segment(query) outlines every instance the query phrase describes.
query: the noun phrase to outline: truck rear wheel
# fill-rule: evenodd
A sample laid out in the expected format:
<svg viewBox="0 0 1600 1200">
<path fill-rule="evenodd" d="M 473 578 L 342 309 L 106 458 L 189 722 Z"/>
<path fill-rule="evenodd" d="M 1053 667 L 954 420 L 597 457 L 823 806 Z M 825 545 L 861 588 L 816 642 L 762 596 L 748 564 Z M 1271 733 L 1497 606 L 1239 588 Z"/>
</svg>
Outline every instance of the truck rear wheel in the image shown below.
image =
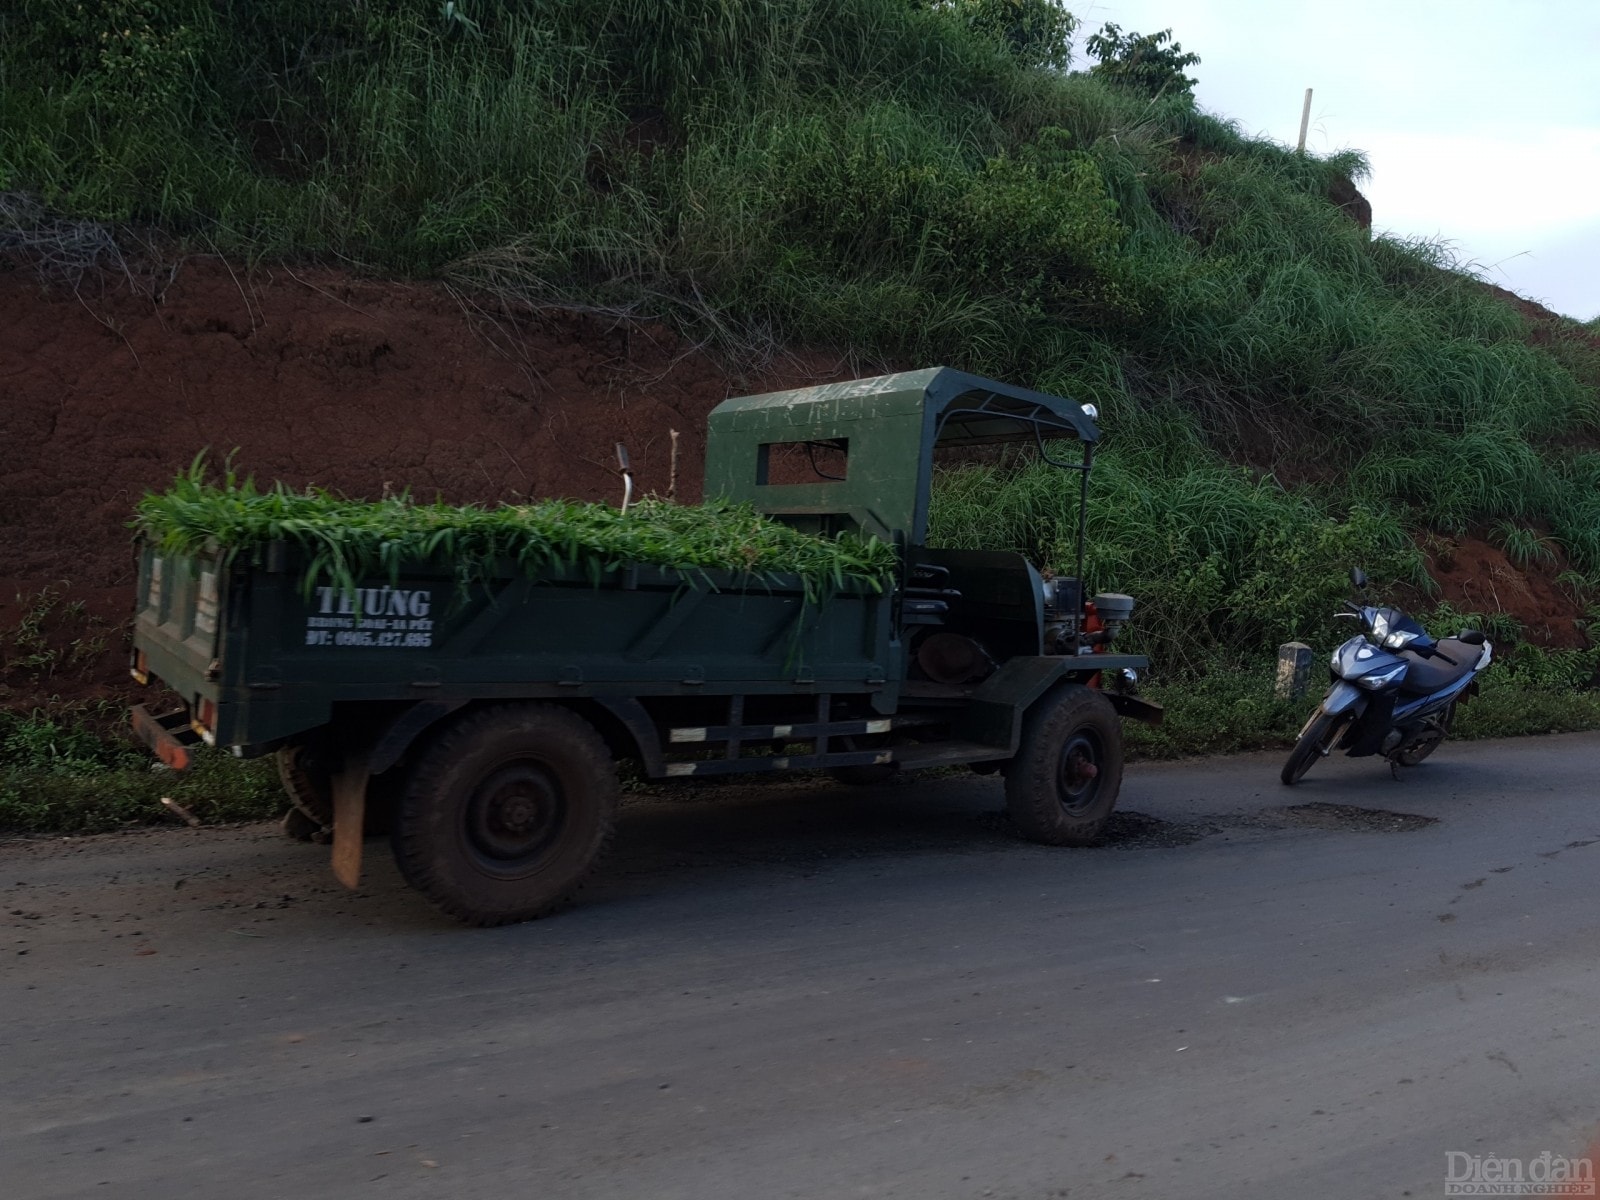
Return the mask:
<svg viewBox="0 0 1600 1200">
<path fill-rule="evenodd" d="M 279 824 L 283 832 L 293 840 L 326 844 L 332 842 L 333 820 L 332 778 L 326 764 L 326 756 L 313 745 L 297 744 L 279 749 L 274 756 L 281 783 L 291 805 Z M 388 833 L 390 816 L 395 800 L 398 770 L 392 770 L 369 780 L 363 832 L 367 838 Z"/>
<path fill-rule="evenodd" d="M 489 708 L 469 714 L 446 729 L 422 752 L 396 809 L 391 838 L 396 860 L 405 879 L 444 911 L 474 924 L 490 926 L 543 916 L 568 904 L 596 866 L 612 837 L 620 798 L 615 766 L 602 736 L 582 718 L 555 705 L 527 704 Z"/>
<path fill-rule="evenodd" d="M 1094 844 L 1103 833 L 1118 799 L 1123 768 L 1120 720 L 1110 702 L 1099 691 L 1070 683 L 1040 701 L 1026 716 L 1019 751 L 1008 768 L 1005 787 L 1009 816 L 1028 839 L 1054 845 L 1085 846 Z"/>
<path fill-rule="evenodd" d="M 294 745 L 278 749 L 274 756 L 281 783 L 290 801 L 290 806 L 281 823 L 284 833 L 295 840 L 310 842 L 326 842 L 331 840 L 333 817 L 331 784 L 325 772 L 314 771 L 305 746 Z"/>
</svg>

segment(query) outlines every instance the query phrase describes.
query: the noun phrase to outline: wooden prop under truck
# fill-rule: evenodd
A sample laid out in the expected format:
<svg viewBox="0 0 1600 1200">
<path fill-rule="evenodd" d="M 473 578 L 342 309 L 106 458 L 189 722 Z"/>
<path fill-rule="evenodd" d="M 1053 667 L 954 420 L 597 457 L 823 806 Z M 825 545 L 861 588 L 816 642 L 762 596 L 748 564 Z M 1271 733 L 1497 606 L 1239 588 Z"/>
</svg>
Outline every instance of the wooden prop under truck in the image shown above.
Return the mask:
<svg viewBox="0 0 1600 1200">
<path fill-rule="evenodd" d="M 797 576 L 627 566 L 600 574 L 556 568 L 528 576 L 512 564 L 463 591 L 454 562 L 418 562 L 349 592 L 303 586 L 305 561 L 297 547 L 273 542 L 263 554 L 164 556 L 142 546 L 132 660 L 136 680 L 161 680 L 185 702 L 172 714 L 133 709 L 133 727 L 167 764 L 181 770 L 199 739 L 246 757 L 274 753 L 293 804 L 284 828 L 306 839 L 331 840 L 334 872 L 347 887 L 358 885 L 363 836 L 387 828 L 402 875 L 447 913 L 483 925 L 537 917 L 566 904 L 597 865 L 618 820 L 617 760 L 630 760 L 650 779 L 823 768 L 846 782 L 872 782 L 898 770 L 961 764 L 1004 775 L 1009 816 L 1026 837 L 1060 846 L 1093 844 L 1117 803 L 1123 764 L 1120 717 L 1159 721 L 1160 709 L 1132 692 L 1143 658 L 1107 651 L 1134 604 L 1126 595 L 1082 596 L 1083 506 L 1097 433 L 1092 411 L 1066 400 L 938 368 L 725 401 L 709 415 L 705 494 L 747 502 L 769 517 L 824 536 L 847 530 L 889 541 L 899 551 L 897 576 L 881 590 L 851 579 L 819 596 Z M 925 545 L 935 449 L 1025 442 L 1061 468 L 1079 496 L 1078 576 L 1047 579 L 1017 552 L 937 549 Z"/>
</svg>

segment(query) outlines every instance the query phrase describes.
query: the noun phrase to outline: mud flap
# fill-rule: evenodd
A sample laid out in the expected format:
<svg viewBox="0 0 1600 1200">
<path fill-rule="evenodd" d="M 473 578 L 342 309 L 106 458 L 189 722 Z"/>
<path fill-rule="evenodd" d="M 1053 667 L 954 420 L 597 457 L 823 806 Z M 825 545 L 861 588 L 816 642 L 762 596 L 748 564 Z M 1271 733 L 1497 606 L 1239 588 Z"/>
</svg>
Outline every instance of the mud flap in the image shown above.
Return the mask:
<svg viewBox="0 0 1600 1200">
<path fill-rule="evenodd" d="M 364 812 L 370 771 L 366 754 L 347 760 L 343 768 L 331 780 L 333 804 L 333 838 L 332 861 L 333 872 L 340 883 L 353 891 L 359 886 L 364 832 Z"/>
</svg>

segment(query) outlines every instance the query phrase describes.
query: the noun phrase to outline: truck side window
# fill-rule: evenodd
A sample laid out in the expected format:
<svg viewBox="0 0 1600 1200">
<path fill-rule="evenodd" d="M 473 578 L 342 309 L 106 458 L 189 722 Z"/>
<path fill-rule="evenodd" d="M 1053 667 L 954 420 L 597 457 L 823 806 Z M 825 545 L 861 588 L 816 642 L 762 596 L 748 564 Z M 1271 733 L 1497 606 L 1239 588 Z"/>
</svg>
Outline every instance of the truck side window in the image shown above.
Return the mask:
<svg viewBox="0 0 1600 1200">
<path fill-rule="evenodd" d="M 761 444 L 757 449 L 756 485 L 798 485 L 844 481 L 847 476 L 849 440 L 845 438 Z"/>
</svg>

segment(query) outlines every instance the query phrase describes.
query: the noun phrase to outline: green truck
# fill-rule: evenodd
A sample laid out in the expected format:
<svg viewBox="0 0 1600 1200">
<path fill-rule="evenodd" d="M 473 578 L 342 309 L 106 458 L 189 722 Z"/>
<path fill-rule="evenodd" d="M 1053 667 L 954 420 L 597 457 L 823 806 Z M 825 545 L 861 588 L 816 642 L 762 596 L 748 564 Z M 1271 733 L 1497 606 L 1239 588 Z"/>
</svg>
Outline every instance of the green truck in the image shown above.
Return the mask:
<svg viewBox="0 0 1600 1200">
<path fill-rule="evenodd" d="M 364 837 L 386 829 L 403 876 L 447 913 L 483 925 L 538 917 L 567 903 L 592 871 L 612 836 L 619 806 L 618 761 L 653 779 L 824 769 L 846 782 L 868 783 L 900 770 L 961 765 L 1004 775 L 1009 814 L 1025 837 L 1057 845 L 1093 844 L 1112 814 L 1122 779 L 1121 717 L 1158 721 L 1161 709 L 1135 695 L 1143 659 L 1107 648 L 1134 605 L 1122 594 L 1083 595 L 1083 510 L 1097 432 L 1092 408 L 942 367 L 725 401 L 709 415 L 705 494 L 748 503 L 767 516 L 823 536 L 849 530 L 893 544 L 898 568 L 887 587 L 849 580 L 821 595 L 797 577 L 627 566 L 599 574 L 576 569 L 506 570 L 463 592 L 454 563 L 419 561 L 359 588 L 307 587 L 303 552 L 278 542 L 257 555 L 141 553 L 131 669 L 140 684 L 160 680 L 184 702 L 170 713 L 133 708 L 132 727 L 171 768 L 182 769 L 198 740 L 246 757 L 274 753 L 292 805 L 284 826 L 293 836 L 331 842 L 335 875 L 356 887 Z M 1080 499 L 1076 577 L 1046 577 L 1019 553 L 926 546 L 936 454 L 978 455 L 1004 443 L 1024 443 L 1061 468 Z"/>
</svg>

